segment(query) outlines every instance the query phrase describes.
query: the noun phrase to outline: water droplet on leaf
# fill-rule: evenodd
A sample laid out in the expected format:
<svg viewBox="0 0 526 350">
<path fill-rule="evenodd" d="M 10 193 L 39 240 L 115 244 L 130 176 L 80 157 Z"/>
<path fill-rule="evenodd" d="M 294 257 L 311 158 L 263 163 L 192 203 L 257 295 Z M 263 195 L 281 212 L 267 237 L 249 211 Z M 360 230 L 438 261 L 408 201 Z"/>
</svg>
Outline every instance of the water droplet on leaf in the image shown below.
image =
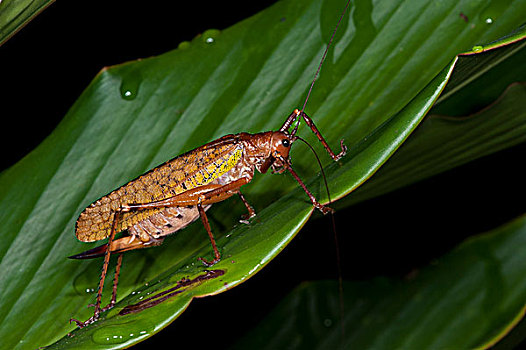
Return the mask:
<svg viewBox="0 0 526 350">
<path fill-rule="evenodd" d="M 141 77 L 139 73 L 129 73 L 128 75 L 124 76 L 120 86 L 120 93 L 122 98 L 129 101 L 134 100 L 137 96 L 139 91 L 139 87 L 141 82 Z"/>
<path fill-rule="evenodd" d="M 206 30 L 202 35 L 202 39 L 204 43 L 208 44 L 212 44 L 216 42 L 217 38 L 220 34 L 220 31 L 216 29 L 208 29 L 210 30 Z"/>
<path fill-rule="evenodd" d="M 502 14 L 508 8 L 508 4 L 506 2 L 498 1 L 492 1 L 484 8 L 479 17 L 484 24 L 489 25 L 493 24 Z"/>
<path fill-rule="evenodd" d="M 144 337 L 148 336 L 148 331 L 144 330 L 148 327 L 144 327 L 144 322 L 123 322 L 125 323 L 118 324 L 106 325 L 94 331 L 91 337 L 94 342 L 98 344 L 108 345 L 113 344 L 123 344 L 128 342 L 132 339 L 139 337 Z"/>
</svg>

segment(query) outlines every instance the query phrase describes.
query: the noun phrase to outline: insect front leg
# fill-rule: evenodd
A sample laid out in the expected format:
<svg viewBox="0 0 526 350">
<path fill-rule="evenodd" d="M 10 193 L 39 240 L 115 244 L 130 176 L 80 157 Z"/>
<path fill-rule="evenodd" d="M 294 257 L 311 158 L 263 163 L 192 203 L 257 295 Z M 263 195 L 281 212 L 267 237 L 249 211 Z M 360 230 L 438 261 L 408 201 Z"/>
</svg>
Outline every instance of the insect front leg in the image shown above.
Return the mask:
<svg viewBox="0 0 526 350">
<path fill-rule="evenodd" d="M 282 161 L 284 168 L 286 168 L 292 175 L 300 185 L 308 196 L 312 203 L 314 207 L 321 211 L 324 215 L 335 211 L 333 209 L 323 205 L 317 201 L 317 200 L 314 195 L 310 192 L 306 186 L 291 166 L 284 158 L 280 157 L 281 162 Z"/>
<path fill-rule="evenodd" d="M 343 138 L 341 141 L 340 139 L 341 152 L 337 154 L 334 153 L 324 138 L 321 133 L 315 125 L 313 121 L 305 112 L 295 109 L 287 119 L 280 129 L 281 132 L 288 132 L 288 130 L 295 121 L 300 117 L 304 120 L 311 130 L 317 137 L 331 157 L 334 161 L 338 161 L 340 159 L 346 154 L 347 148 L 344 144 Z M 294 137 L 298 128 L 298 124 L 297 123 L 291 134 L 294 140 Z"/>
<path fill-rule="evenodd" d="M 334 153 L 324 138 L 321 133 L 317 128 L 312 120 L 305 112 L 301 112 L 296 109 L 295 111 L 303 118 L 312 131 L 317 137 L 331 157 L 335 161 L 337 161 L 346 154 L 347 148 L 344 144 L 343 138 L 341 141 L 340 139 L 341 152 L 337 154 Z"/>
</svg>

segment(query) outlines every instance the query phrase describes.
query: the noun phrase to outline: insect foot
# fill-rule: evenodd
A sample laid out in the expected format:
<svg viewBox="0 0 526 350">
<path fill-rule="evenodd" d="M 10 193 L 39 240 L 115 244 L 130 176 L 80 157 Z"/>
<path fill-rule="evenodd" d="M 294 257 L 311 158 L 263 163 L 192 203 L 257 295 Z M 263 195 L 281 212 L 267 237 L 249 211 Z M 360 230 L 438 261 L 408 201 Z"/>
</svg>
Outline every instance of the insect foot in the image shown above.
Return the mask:
<svg viewBox="0 0 526 350">
<path fill-rule="evenodd" d="M 101 312 L 104 312 L 108 310 L 113 308 L 115 304 L 115 300 L 111 300 L 113 301 L 110 301 L 110 303 L 101 309 Z"/>
<path fill-rule="evenodd" d="M 220 258 L 216 258 L 211 261 L 207 261 L 205 258 L 201 257 L 200 256 L 197 260 L 201 261 L 206 267 L 210 267 L 214 265 L 220 261 L 221 260 Z"/>
<path fill-rule="evenodd" d="M 322 204 L 318 204 L 314 206 L 319 210 L 325 215 L 327 215 L 329 213 L 334 213 L 335 211 L 335 210 L 329 207 L 321 205 Z"/>
<path fill-rule="evenodd" d="M 250 219 L 254 218 L 256 215 L 255 211 L 252 212 L 248 214 L 244 214 L 242 215 L 240 220 L 239 221 L 240 223 L 247 224 L 247 225 L 250 224 Z"/>
<path fill-rule="evenodd" d="M 344 145 L 344 139 L 340 140 L 340 143 L 342 151 L 338 154 L 335 156 L 334 160 L 336 161 L 340 160 L 343 156 L 345 156 L 348 149 L 346 145 Z"/>
<path fill-rule="evenodd" d="M 81 329 L 96 321 L 98 321 L 97 320 L 99 316 L 98 315 L 94 315 L 84 322 L 78 320 L 73 318 L 70 319 L 70 324 L 73 322 L 75 322 L 77 326 Z"/>
</svg>

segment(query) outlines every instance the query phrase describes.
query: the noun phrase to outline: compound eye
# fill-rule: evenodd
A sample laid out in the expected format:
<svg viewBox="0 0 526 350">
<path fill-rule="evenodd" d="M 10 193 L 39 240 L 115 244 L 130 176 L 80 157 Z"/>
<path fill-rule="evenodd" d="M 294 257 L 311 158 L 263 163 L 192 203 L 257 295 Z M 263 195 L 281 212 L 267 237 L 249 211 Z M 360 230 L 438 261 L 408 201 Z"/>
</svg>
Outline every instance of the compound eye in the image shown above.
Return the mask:
<svg viewBox="0 0 526 350">
<path fill-rule="evenodd" d="M 282 145 L 287 148 L 290 146 L 290 141 L 287 139 L 283 139 L 282 141 Z"/>
</svg>

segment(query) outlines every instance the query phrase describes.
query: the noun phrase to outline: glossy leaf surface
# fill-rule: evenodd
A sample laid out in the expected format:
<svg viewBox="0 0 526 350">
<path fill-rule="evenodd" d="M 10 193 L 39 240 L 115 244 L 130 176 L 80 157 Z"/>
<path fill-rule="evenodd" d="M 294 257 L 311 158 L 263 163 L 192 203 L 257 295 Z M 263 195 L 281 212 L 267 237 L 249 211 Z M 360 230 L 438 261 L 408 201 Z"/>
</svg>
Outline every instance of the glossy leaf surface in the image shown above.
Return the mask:
<svg viewBox="0 0 526 350">
<path fill-rule="evenodd" d="M 413 271 L 406 279 L 378 278 L 363 282 L 344 282 L 345 312 L 343 348 L 377 349 L 400 348 L 406 349 L 487 348 L 503 336 L 523 316 L 526 297 L 526 259 L 523 247 L 526 242 L 526 218 L 523 217 L 492 231 L 469 239 L 428 267 Z M 256 348 L 263 349 L 300 349 L 304 348 L 317 349 L 337 348 L 342 344 L 337 282 L 307 282 L 290 294 L 262 323 L 256 330 L 247 335 L 234 348 L 239 349 Z"/>
<path fill-rule="evenodd" d="M 0 46 L 6 41 L 26 24 L 35 16 L 43 10 L 53 2 L 53 0 L 5 0 L 0 3 Z"/>
<path fill-rule="evenodd" d="M 341 8 L 342 2 L 291 1 L 278 4 L 252 18 L 222 32 L 210 31 L 164 55 L 107 69 L 96 77 L 59 126 L 35 151 L 1 175 L 0 200 L 3 239 L 0 248 L 3 288 L 0 292 L 0 316 L 2 341 L 10 347 L 36 347 L 52 343 L 74 328 L 66 323 L 69 317 L 87 318 L 91 311 L 84 307 L 94 300 L 93 290 L 98 280 L 100 261 L 85 263 L 65 260 L 67 256 L 88 248 L 74 239 L 74 222 L 81 210 L 99 197 L 167 159 L 225 134 L 243 131 L 255 132 L 277 128 L 292 109 L 301 106 L 307 89 Z M 381 3 L 374 7 L 360 1 L 343 23 L 329 54 L 307 109 L 333 148 L 343 136 L 351 150 L 340 165 L 331 165 L 328 170 L 330 185 L 337 197 L 347 193 L 364 181 L 386 161 L 422 118 L 446 82 L 454 55 L 479 43 L 495 40 L 518 26 L 522 20 L 518 10 L 497 9 L 498 20 L 490 27 L 482 21 L 484 6 L 468 15 L 474 20 L 468 24 L 456 14 L 472 2 L 444 2 L 432 7 L 415 0 L 396 4 Z M 312 209 L 300 190 L 287 194 L 296 184 L 288 176 L 259 176 L 246 190 L 247 197 L 260 214 L 249 227 L 240 226 L 229 232 L 243 210 L 239 203 L 233 210 L 230 203 L 212 209 L 213 226 L 225 259 L 213 269 L 225 271 L 220 277 L 206 280 L 196 258 L 211 253 L 203 228 L 197 224 L 179 233 L 162 247 L 127 254 L 120 284 L 119 296 L 129 295 L 99 322 L 56 345 L 94 348 L 129 345 L 158 331 L 185 309 L 192 296 L 213 294 L 231 287 L 252 275 L 285 246 L 309 216 Z M 163 303 L 136 314 L 116 316 L 124 305 L 141 301 L 144 294 L 179 285 L 183 276 L 204 281 Z M 308 152 L 293 152 L 294 167 L 305 178 L 315 173 L 315 166 Z M 302 137 L 313 140 L 307 129 L 302 126 Z M 319 183 L 308 182 L 318 196 Z M 21 319 L 30 310 L 34 317 Z"/>
</svg>

